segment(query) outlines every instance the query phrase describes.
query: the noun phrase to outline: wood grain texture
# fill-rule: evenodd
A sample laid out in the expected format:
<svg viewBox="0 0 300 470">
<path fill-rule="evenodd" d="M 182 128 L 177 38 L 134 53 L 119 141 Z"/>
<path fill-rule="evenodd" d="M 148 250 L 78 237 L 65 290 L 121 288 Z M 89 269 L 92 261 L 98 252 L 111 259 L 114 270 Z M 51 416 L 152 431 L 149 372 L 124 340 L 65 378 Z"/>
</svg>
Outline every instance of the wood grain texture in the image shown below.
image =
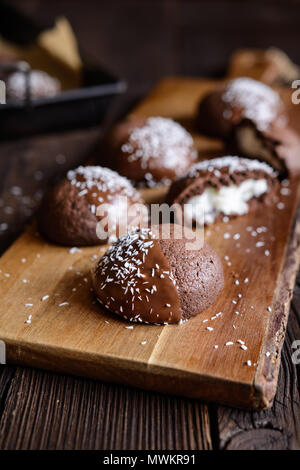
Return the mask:
<svg viewBox="0 0 300 470">
<path fill-rule="evenodd" d="M 244 2 L 228 1 L 222 9 L 222 14 L 216 16 L 216 11 L 220 6 L 220 1 L 177 1 L 151 2 L 131 1 L 128 15 L 128 2 L 117 0 L 113 2 L 104 1 L 100 2 L 89 1 L 89 7 L 82 16 L 82 3 L 57 0 L 11 0 L 29 12 L 47 20 L 63 14 L 69 18 L 80 42 L 96 59 L 105 64 L 129 81 L 131 95 L 123 98 L 132 105 L 133 98 L 146 92 L 162 75 L 179 74 L 210 76 L 215 72 L 225 68 L 233 49 L 243 44 L 247 46 L 268 47 L 272 45 L 283 48 L 296 62 L 300 63 L 298 10 L 300 5 L 291 0 L 287 2 L 274 1 L 270 2 L 252 1 L 245 6 Z M 255 414 L 212 405 L 209 408 L 214 447 L 230 448 L 234 444 L 235 448 L 252 447 L 268 448 L 271 443 L 266 435 L 278 429 L 282 445 L 291 448 L 295 435 L 299 434 L 299 389 L 300 366 L 292 365 L 290 345 L 293 339 L 300 339 L 300 289 L 299 280 L 295 288 L 282 358 L 278 389 L 272 409 Z M 183 440 L 184 432 L 195 437 L 196 443 L 202 441 L 203 428 L 195 425 L 201 406 L 198 401 L 187 400 L 191 414 L 185 413 L 170 430 L 160 418 L 162 413 L 175 414 L 179 406 L 177 397 L 168 402 L 168 397 L 141 391 L 128 395 L 127 406 L 129 410 L 138 402 L 140 413 L 143 417 L 138 428 L 132 412 L 124 415 L 124 427 L 127 431 L 126 438 L 115 424 L 119 408 L 123 409 L 124 390 L 130 390 L 123 387 L 114 387 L 117 398 L 111 411 L 113 432 L 109 432 L 104 444 L 110 447 L 109 439 L 126 449 L 149 444 L 144 438 L 150 434 L 150 425 L 154 428 L 153 434 L 158 436 L 150 442 L 153 447 L 167 444 L 166 430 L 177 436 L 178 443 L 182 438 L 187 450 L 194 442 Z M 77 430 L 64 428 L 60 431 L 67 433 L 69 442 L 78 442 L 80 448 L 92 448 L 94 433 L 82 443 L 80 430 L 82 425 L 93 431 L 96 426 L 101 437 L 103 422 L 97 412 L 98 404 L 106 401 L 106 396 L 111 390 L 111 386 L 87 380 L 81 380 L 89 383 L 89 392 L 84 396 L 95 411 L 86 416 L 84 424 L 77 419 L 81 415 L 77 397 L 81 391 L 73 386 L 78 379 L 68 376 L 69 385 L 74 391 L 73 400 L 74 406 L 70 403 L 67 411 L 78 425 Z M 26 429 L 30 436 L 32 449 L 38 447 L 41 438 L 35 428 L 41 429 L 40 422 L 46 412 L 53 417 L 54 403 L 46 403 L 40 398 L 36 403 L 28 421 L 10 433 L 10 439 L 5 439 L 5 445 L 13 450 L 17 441 L 20 448 L 27 442 L 22 427 L 26 425 Z M 45 372 L 36 370 L 34 380 L 27 386 L 30 376 L 24 368 L 24 381 L 12 382 L 14 367 L 0 367 L 0 375 L 8 380 L 1 380 L 0 393 L 14 384 L 11 394 L 23 395 L 22 388 L 26 389 L 27 397 L 31 396 Z M 64 393 L 63 385 L 66 379 L 49 373 L 48 387 L 52 393 Z M 52 435 L 51 445 L 53 449 L 61 436 L 53 435 L 52 427 L 58 425 L 53 419 L 49 419 L 43 429 L 43 440 L 48 443 L 47 435 Z M 17 161 L 11 162 L 12 148 L 9 153 L 0 152 L 11 175 L 20 175 Z M 0 410 L 6 409 L 6 431 L 12 426 L 8 422 L 14 410 L 10 406 L 11 401 L 0 402 Z M 0 238 L 0 248 L 8 245 L 13 239 L 9 232 Z M 30 165 L 31 171 L 38 170 L 38 158 L 33 165 L 29 157 L 26 164 Z M 58 172 L 54 160 L 48 171 Z M 112 20 L 115 26 L 114 35 L 110 34 Z M 21 415 L 24 409 L 24 404 L 17 409 Z M 150 413 L 152 409 L 161 410 L 154 415 Z M 153 404 L 149 413 L 148 401 Z M 136 428 L 140 430 L 139 435 L 134 435 Z M 247 432 L 252 429 L 251 441 Z M 38 187 L 45 187 L 43 180 Z M 5 190 L 9 195 L 9 184 Z M 30 180 L 30 173 L 24 178 Z M 300 447 L 299 436 L 296 444 Z M 0 420 L 1 428 L 5 420 Z M 157 26 L 153 34 L 153 25 Z M 148 400 L 142 399 L 147 394 Z M 128 51 L 135 53 L 128 55 Z"/>
<path fill-rule="evenodd" d="M 293 342 L 300 338 L 300 274 L 299 272 L 294 291 L 282 355 L 277 391 L 272 408 L 268 410 L 252 413 L 247 413 L 240 410 L 222 407 L 216 407 L 215 411 L 217 416 L 216 420 L 219 431 L 219 444 L 221 449 L 263 449 L 267 450 L 276 449 L 280 450 L 291 449 L 300 449 L 300 402 L 299 398 L 300 380 L 300 366 L 293 363 L 291 354 L 295 351 L 292 347 Z"/>
<path fill-rule="evenodd" d="M 233 220 L 228 223 L 220 222 L 206 230 L 206 239 L 216 250 L 224 261 L 225 289 L 215 304 L 205 312 L 181 326 L 159 326 L 135 325 L 133 330 L 125 329 L 126 324 L 99 307 L 90 291 L 89 273 L 94 261 L 91 256 L 102 254 L 105 248 L 94 247 L 86 248 L 71 255 L 69 249 L 48 243 L 37 235 L 34 229 L 29 230 L 5 253 L 0 262 L 2 273 L 0 286 L 2 294 L 0 336 L 7 344 L 7 355 L 10 362 L 101 379 L 158 391 L 225 403 L 241 407 L 257 409 L 270 406 L 275 392 L 282 341 L 290 297 L 283 298 L 281 291 L 293 284 L 298 257 L 298 243 L 290 240 L 290 257 L 295 257 L 296 262 L 284 264 L 298 197 L 298 181 L 290 183 L 290 195 L 283 197 L 284 211 L 275 206 L 269 211 L 262 210 Z M 193 118 L 198 100 L 214 83 L 210 81 L 181 79 L 164 79 L 134 111 L 138 116 L 161 115 L 172 117 L 182 122 L 194 135 L 197 148 L 202 156 L 221 147 L 219 142 L 200 137 L 192 126 Z M 243 340 L 247 346 L 246 352 L 240 347 L 239 340 Z M 218 311 L 223 313 L 218 319 L 210 320 Z M 153 198 L 158 193 L 152 190 L 147 193 Z M 31 323 L 25 322 L 28 314 L 32 315 Z M 257 227 L 264 227 L 264 232 L 256 232 Z M 206 325 L 213 326 L 213 331 L 208 331 Z M 25 303 L 32 303 L 33 307 L 27 308 Z M 299 234 L 294 227 L 295 238 Z M 260 288 L 264 278 L 264 290 Z M 229 348 L 226 342 L 234 342 Z M 270 256 L 264 255 L 267 248 Z M 69 303 L 60 308 L 62 302 Z"/>
<path fill-rule="evenodd" d="M 206 407 L 195 401 L 174 398 L 128 388 L 94 382 L 90 380 L 57 375 L 30 369 L 17 369 L 16 374 L 5 403 L 5 410 L 0 421 L 0 449 L 104 449 L 109 450 L 116 449 L 211 449 L 208 412 Z"/>
</svg>

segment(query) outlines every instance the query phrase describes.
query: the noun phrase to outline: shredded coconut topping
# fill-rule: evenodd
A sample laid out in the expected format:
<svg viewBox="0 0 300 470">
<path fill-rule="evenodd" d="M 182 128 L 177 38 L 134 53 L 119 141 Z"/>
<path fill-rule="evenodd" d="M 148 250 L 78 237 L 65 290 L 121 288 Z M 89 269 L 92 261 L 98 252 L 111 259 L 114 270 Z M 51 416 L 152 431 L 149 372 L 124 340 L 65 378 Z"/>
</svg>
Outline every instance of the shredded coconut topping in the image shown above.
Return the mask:
<svg viewBox="0 0 300 470">
<path fill-rule="evenodd" d="M 156 236 L 148 227 L 135 230 L 120 237 L 118 241 L 110 247 L 104 255 L 99 261 L 96 268 L 102 279 L 99 289 L 103 290 L 110 283 L 118 285 L 123 292 L 124 297 L 129 295 L 129 307 L 135 316 L 128 318 L 124 315 L 123 316 L 130 321 L 143 321 L 138 311 L 142 301 L 148 303 L 151 307 L 151 295 L 156 295 L 158 289 L 154 279 L 150 282 L 151 277 L 146 280 L 143 271 L 143 265 L 149 253 L 153 247 Z M 115 311 L 111 304 L 115 299 L 106 296 L 105 302 L 98 298 L 99 302 L 109 309 Z M 164 275 L 170 279 L 175 286 L 177 284 L 171 271 L 163 271 Z M 157 264 L 152 268 L 159 278 L 161 268 Z M 119 305 L 117 313 L 123 313 L 123 308 Z M 152 313 L 152 307 L 149 312 Z"/>
<path fill-rule="evenodd" d="M 222 97 L 223 101 L 239 107 L 243 108 L 244 117 L 250 119 L 255 122 L 260 130 L 265 130 L 276 117 L 281 106 L 281 101 L 278 93 L 273 90 L 268 86 L 258 81 L 246 77 L 242 77 L 234 80 L 230 81 Z"/>
<path fill-rule="evenodd" d="M 186 167 L 185 159 L 189 154 L 195 159 L 198 153 L 193 148 L 193 139 L 189 133 L 179 124 L 171 119 L 159 117 L 150 117 L 142 127 L 136 127 L 131 133 L 127 142 L 121 148 L 122 152 L 131 154 L 128 161 L 141 160 L 141 165 L 143 169 L 151 167 L 151 163 L 150 159 L 162 159 L 163 163 L 166 168 L 177 168 L 179 173 L 182 167 Z"/>
<path fill-rule="evenodd" d="M 194 164 L 187 174 L 188 177 L 198 177 L 200 172 L 206 172 L 204 171 L 214 172 L 219 169 L 228 168 L 229 175 L 235 172 L 252 171 L 259 170 L 269 174 L 275 177 L 277 173 L 273 168 L 266 163 L 258 161 L 253 159 L 241 158 L 237 156 L 226 156 L 218 158 L 202 161 Z"/>
<path fill-rule="evenodd" d="M 113 194 L 120 193 L 136 201 L 141 200 L 138 193 L 127 178 L 121 176 L 116 172 L 110 169 L 99 166 L 79 166 L 77 169 L 68 171 L 67 177 L 70 182 L 80 190 L 79 195 L 83 196 L 93 189 L 107 194 L 107 199 L 109 200 Z"/>
<path fill-rule="evenodd" d="M 59 80 L 50 76 L 45 72 L 38 70 L 32 70 L 29 75 L 29 82 L 30 90 L 34 97 L 34 98 L 43 97 L 47 97 L 55 95 L 59 92 L 60 88 Z M 8 93 L 11 98 L 20 99 L 24 99 L 26 94 L 26 84 L 25 73 L 17 71 L 11 74 L 8 79 L 7 84 L 7 89 Z"/>
</svg>

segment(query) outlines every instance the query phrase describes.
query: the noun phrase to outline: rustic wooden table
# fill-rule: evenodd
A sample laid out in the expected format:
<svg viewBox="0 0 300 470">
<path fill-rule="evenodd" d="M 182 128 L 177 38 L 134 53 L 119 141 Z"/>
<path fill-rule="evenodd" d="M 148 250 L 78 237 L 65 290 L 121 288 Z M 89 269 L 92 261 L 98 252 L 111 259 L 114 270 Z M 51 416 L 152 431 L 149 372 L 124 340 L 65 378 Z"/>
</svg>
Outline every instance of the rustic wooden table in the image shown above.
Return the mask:
<svg viewBox="0 0 300 470">
<path fill-rule="evenodd" d="M 277 449 L 300 448 L 300 400 L 299 389 L 300 367 L 292 363 L 292 342 L 300 337 L 300 272 L 294 293 L 283 352 L 278 389 L 273 407 L 269 411 L 251 413 L 189 399 L 170 397 L 144 391 L 31 369 L 0 365 L 0 449 L 193 449 L 253 449 Z M 28 222 L 38 205 L 44 191 L 57 177 L 92 154 L 98 146 L 99 128 L 87 131 L 71 132 L 57 136 L 36 137 L 16 142 L 9 142 L 0 144 L 0 247 L 3 251 Z"/>
<path fill-rule="evenodd" d="M 193 400 L 177 398 L 43 371 L 9 366 L 0 366 L 0 449 L 216 449 L 300 449 L 300 366 L 292 363 L 292 342 L 300 338 L 300 277 L 299 273 L 293 296 L 283 352 L 278 388 L 273 407 L 268 411 L 251 413 Z M 279 2 L 252 2 L 248 12 L 235 1 L 228 2 L 226 8 L 217 2 L 181 2 L 175 1 L 147 2 L 148 8 L 143 9 L 140 1 L 122 2 L 101 2 L 101 12 L 96 16 L 96 2 L 91 2 L 82 20 L 81 2 L 42 1 L 30 0 L 26 2 L 28 11 L 46 18 L 50 15 L 65 13 L 70 18 L 81 41 L 87 46 L 94 57 L 112 65 L 118 73 L 132 84 L 131 93 L 119 102 L 118 114 L 125 112 L 126 104 L 131 103 L 164 74 L 210 75 L 217 64 L 224 65 L 232 49 L 242 44 L 266 46 L 272 44 L 281 46 L 297 60 L 299 37 L 298 16 L 287 8 L 278 6 Z M 0 250 L 4 250 L 27 223 L 39 203 L 43 192 L 55 177 L 81 161 L 92 151 L 98 136 L 98 130 L 70 133 L 58 139 L 50 136 L 0 145 Z M 222 17 L 222 21 L 211 36 L 211 23 Z M 122 47 L 137 52 L 134 56 L 127 57 Z M 111 17 L 115 20 L 115 36 L 111 35 Z M 216 18 L 215 7 L 223 13 Z M 233 27 L 238 16 L 240 28 Z M 252 37 L 253 27 L 256 34 L 254 44 Z M 275 27 L 279 17 L 280 28 Z M 225 30 L 226 41 L 222 38 Z M 24 5 L 20 0 L 15 3 Z"/>
</svg>

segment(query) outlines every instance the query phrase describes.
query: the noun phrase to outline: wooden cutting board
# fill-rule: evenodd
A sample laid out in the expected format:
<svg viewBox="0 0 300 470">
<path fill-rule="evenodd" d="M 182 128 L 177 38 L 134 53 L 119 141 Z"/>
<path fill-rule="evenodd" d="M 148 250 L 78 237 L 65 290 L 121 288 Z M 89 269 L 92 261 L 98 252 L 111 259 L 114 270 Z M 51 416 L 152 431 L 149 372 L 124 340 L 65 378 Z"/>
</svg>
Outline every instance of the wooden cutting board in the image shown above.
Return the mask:
<svg viewBox="0 0 300 470">
<path fill-rule="evenodd" d="M 228 223 L 218 223 L 206 230 L 206 239 L 216 250 L 223 261 L 226 282 L 224 292 L 210 309 L 183 325 L 156 326 L 139 324 L 128 330 L 129 325 L 101 308 L 90 289 L 90 269 L 106 247 L 88 247 L 77 251 L 47 243 L 32 227 L 13 244 L 0 260 L 0 339 L 6 343 L 8 362 L 100 379 L 168 393 L 211 400 L 243 408 L 258 409 L 269 407 L 275 394 L 282 346 L 292 291 L 300 257 L 299 243 L 300 229 L 295 217 L 298 200 L 298 183 L 294 181 L 282 192 L 279 206 L 238 218 Z M 220 143 L 197 135 L 193 128 L 193 117 L 199 97 L 212 86 L 213 82 L 175 78 L 162 81 L 155 89 L 134 111 L 139 115 L 160 115 L 175 118 L 193 133 L 201 157 L 216 155 L 223 149 Z M 143 191 L 148 201 L 161 200 L 165 189 Z M 292 121 L 296 121 L 298 111 L 293 110 Z M 287 92 L 285 98 L 289 102 Z"/>
</svg>

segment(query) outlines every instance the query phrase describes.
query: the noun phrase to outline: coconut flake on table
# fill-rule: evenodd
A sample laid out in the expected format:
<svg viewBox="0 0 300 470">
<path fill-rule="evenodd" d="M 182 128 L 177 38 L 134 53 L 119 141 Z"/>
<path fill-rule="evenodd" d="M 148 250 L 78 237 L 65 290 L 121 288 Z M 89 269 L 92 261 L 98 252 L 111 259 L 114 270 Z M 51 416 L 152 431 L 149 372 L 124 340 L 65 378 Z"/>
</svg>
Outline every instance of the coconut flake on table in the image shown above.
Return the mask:
<svg viewBox="0 0 300 470">
<path fill-rule="evenodd" d="M 20 196 L 22 193 L 22 188 L 18 186 L 12 186 L 10 189 L 10 193 L 15 196 Z"/>
<path fill-rule="evenodd" d="M 8 228 L 8 224 L 6 223 L 1 223 L 0 226 L 0 231 L 6 231 Z"/>
<path fill-rule="evenodd" d="M 279 94 L 271 88 L 265 84 L 247 77 L 240 77 L 229 82 L 222 96 L 223 101 L 233 106 L 242 107 L 243 117 L 254 121 L 260 130 L 266 130 L 272 122 L 277 116 L 282 104 Z"/>
<path fill-rule="evenodd" d="M 72 254 L 76 253 L 80 253 L 82 250 L 76 247 L 73 247 L 69 249 L 69 253 Z"/>
<path fill-rule="evenodd" d="M 194 142 L 192 137 L 181 125 L 169 118 L 157 117 L 149 117 L 143 126 L 134 128 L 131 132 L 127 141 L 121 148 L 122 152 L 130 153 L 129 161 L 141 160 L 141 164 L 142 168 L 147 168 L 150 159 L 162 159 L 164 164 L 168 168 L 174 168 L 180 170 L 183 166 L 185 169 L 185 164 L 184 160 L 186 156 L 191 154 L 195 159 L 197 156 L 197 151 L 193 149 Z"/>
</svg>

